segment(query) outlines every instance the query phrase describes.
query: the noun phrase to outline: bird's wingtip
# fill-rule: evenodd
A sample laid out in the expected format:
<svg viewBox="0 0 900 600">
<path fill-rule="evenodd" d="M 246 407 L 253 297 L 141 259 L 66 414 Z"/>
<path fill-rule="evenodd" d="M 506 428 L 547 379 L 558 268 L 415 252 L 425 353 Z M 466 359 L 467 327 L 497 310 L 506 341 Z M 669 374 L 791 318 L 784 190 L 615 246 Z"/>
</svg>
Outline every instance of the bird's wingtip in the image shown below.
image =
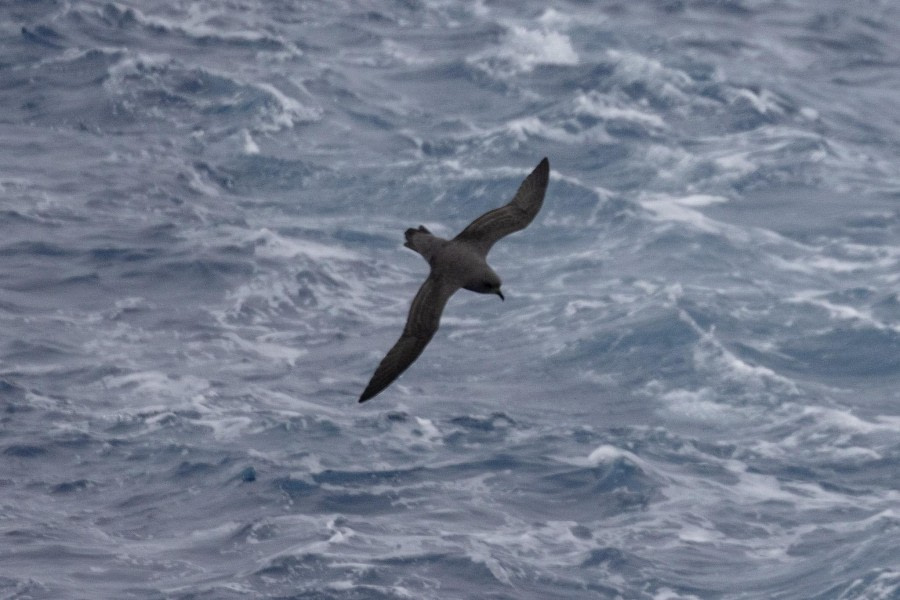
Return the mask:
<svg viewBox="0 0 900 600">
<path fill-rule="evenodd" d="M 539 183 L 545 184 L 549 177 L 549 161 L 547 157 L 544 157 L 532 172 L 532 176 L 536 177 Z"/>
</svg>

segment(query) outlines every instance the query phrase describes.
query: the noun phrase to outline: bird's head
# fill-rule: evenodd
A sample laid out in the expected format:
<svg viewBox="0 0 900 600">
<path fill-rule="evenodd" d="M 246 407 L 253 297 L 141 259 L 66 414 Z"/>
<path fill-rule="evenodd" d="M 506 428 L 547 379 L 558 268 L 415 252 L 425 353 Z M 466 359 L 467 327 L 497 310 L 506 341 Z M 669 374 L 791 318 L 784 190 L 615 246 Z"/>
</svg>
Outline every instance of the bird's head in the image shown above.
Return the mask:
<svg viewBox="0 0 900 600">
<path fill-rule="evenodd" d="M 499 277 L 492 271 L 486 271 L 478 280 L 464 287 L 468 290 L 485 294 L 494 294 L 499 296 L 502 300 L 506 300 L 501 290 L 502 283 Z"/>
</svg>

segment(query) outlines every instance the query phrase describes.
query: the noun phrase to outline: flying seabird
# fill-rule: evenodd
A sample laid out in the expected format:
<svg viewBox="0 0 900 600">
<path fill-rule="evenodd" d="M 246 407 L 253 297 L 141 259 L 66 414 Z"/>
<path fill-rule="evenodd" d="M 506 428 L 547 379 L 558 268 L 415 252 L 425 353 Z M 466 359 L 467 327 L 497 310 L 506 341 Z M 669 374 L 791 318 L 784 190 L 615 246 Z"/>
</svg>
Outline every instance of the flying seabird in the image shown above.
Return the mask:
<svg viewBox="0 0 900 600">
<path fill-rule="evenodd" d="M 446 240 L 435 236 L 423 226 L 407 229 L 405 246 L 421 254 L 431 266 L 430 274 L 413 299 L 402 335 L 379 364 L 369 383 L 359 398 L 360 403 L 367 401 L 385 389 L 416 360 L 437 331 L 443 309 L 450 297 L 460 288 L 484 294 L 496 294 L 503 300 L 500 278 L 486 262 L 486 257 L 493 244 L 506 235 L 523 229 L 531 223 L 541 208 L 549 178 L 549 161 L 545 157 L 522 183 L 514 197 L 508 204 L 490 211 L 477 218 L 452 240 Z"/>
</svg>

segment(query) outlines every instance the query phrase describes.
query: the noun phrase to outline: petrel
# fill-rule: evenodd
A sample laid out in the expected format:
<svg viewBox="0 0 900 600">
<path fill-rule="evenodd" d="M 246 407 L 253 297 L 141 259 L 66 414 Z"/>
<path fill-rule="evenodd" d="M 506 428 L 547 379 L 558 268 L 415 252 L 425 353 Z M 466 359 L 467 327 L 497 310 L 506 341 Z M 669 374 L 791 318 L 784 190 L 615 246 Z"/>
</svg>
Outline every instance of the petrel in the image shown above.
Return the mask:
<svg viewBox="0 0 900 600">
<path fill-rule="evenodd" d="M 460 288 L 484 294 L 496 294 L 503 300 L 500 278 L 486 262 L 486 256 L 495 242 L 507 235 L 525 228 L 531 223 L 541 208 L 549 178 L 549 161 L 545 157 L 524 180 L 513 198 L 508 204 L 490 211 L 477 218 L 452 240 L 446 240 L 435 236 L 423 226 L 405 230 L 405 246 L 419 253 L 430 265 L 430 274 L 413 299 L 402 335 L 379 364 L 369 383 L 359 398 L 360 403 L 367 401 L 385 389 L 416 360 L 437 331 L 443 309 L 451 296 Z"/>
</svg>

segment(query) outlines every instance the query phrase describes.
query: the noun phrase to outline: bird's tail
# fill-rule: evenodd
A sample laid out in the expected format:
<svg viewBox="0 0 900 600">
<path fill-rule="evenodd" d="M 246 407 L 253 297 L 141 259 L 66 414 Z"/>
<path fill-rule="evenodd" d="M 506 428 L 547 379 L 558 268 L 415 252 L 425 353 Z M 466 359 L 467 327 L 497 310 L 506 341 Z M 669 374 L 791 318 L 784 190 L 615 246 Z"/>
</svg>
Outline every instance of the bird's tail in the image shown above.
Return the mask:
<svg viewBox="0 0 900 600">
<path fill-rule="evenodd" d="M 430 260 L 434 243 L 437 239 L 428 229 L 421 225 L 417 228 L 410 228 L 405 231 L 405 235 L 406 241 L 404 245 L 422 255 L 426 260 Z"/>
</svg>

